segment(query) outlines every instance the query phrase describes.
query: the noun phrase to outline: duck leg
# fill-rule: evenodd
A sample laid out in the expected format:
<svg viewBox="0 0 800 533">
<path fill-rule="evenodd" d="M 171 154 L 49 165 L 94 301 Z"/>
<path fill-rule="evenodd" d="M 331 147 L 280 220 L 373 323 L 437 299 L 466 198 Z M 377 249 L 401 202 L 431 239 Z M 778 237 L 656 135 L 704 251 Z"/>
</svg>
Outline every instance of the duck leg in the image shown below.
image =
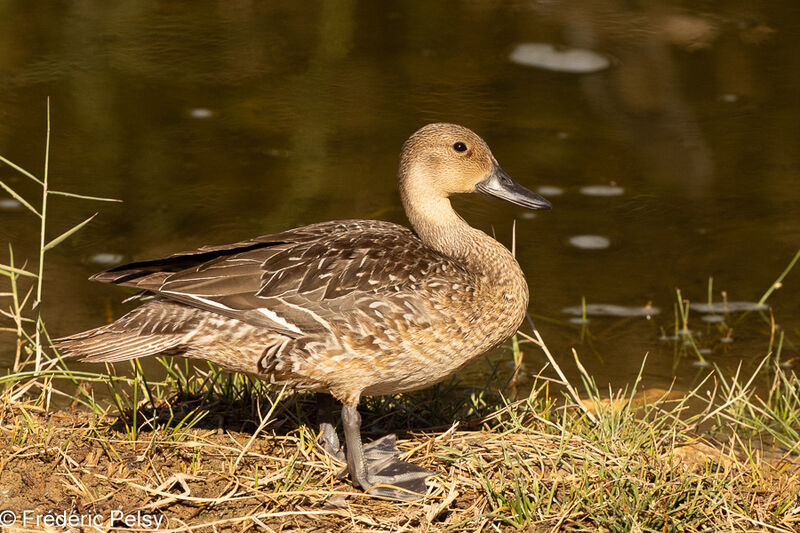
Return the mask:
<svg viewBox="0 0 800 533">
<path fill-rule="evenodd" d="M 319 425 L 319 443 L 325 452 L 339 462 L 346 462 L 345 456 L 341 448 L 340 442 L 333 422 L 333 410 L 334 404 L 333 399 L 329 394 L 321 393 L 315 394 L 317 411 L 317 421 Z"/>
<path fill-rule="evenodd" d="M 342 409 L 342 417 L 345 435 L 347 463 L 352 482 L 370 494 L 402 500 L 415 500 L 421 498 L 427 490 L 425 479 L 434 473 L 409 462 L 398 459 L 399 451 L 395 446 L 396 438 L 393 434 L 377 440 L 365 447 L 362 444 L 360 431 L 361 418 L 355 406 L 344 405 Z"/>
<path fill-rule="evenodd" d="M 318 443 L 323 450 L 334 459 L 343 463 L 348 463 L 333 422 L 334 399 L 328 394 L 322 393 L 315 393 L 317 416 L 317 423 L 319 424 Z M 364 456 L 367 464 L 377 463 L 386 459 L 397 457 L 400 453 L 396 446 L 396 435 L 390 434 L 362 446 Z M 345 477 L 349 470 L 347 466 L 337 474 L 338 479 Z"/>
</svg>

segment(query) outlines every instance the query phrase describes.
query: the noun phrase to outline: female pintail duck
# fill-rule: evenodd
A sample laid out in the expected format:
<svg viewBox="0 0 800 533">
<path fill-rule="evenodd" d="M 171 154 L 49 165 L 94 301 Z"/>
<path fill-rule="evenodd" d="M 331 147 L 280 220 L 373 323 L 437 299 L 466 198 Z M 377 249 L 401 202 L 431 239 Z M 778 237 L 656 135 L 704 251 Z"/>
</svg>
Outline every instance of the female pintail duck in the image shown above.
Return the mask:
<svg viewBox="0 0 800 533">
<path fill-rule="evenodd" d="M 93 362 L 116 362 L 160 353 L 208 360 L 226 370 L 245 373 L 273 383 L 332 395 L 341 402 L 347 466 L 352 482 L 373 494 L 406 499 L 419 497 L 431 472 L 399 459 L 392 435 L 362 447 L 357 406 L 362 395 L 394 394 L 424 388 L 441 381 L 513 335 L 524 318 L 529 299 L 527 283 L 517 262 L 505 247 L 486 234 L 469 226 L 452 208 L 449 198 L 452 194 L 479 192 L 531 209 L 550 209 L 549 201 L 517 184 L 501 169 L 486 143 L 468 128 L 439 122 L 419 129 L 403 145 L 399 170 L 399 189 L 404 209 L 415 232 L 393 223 L 371 220 L 347 220 L 318 223 L 225 246 L 209 246 L 161 259 L 128 264 L 95 275 L 90 279 L 137 288 L 154 297 L 111 324 L 60 339 L 56 345 L 66 355 Z M 344 460 L 334 426 L 326 419 L 321 425 L 320 442 L 330 454 Z"/>
</svg>

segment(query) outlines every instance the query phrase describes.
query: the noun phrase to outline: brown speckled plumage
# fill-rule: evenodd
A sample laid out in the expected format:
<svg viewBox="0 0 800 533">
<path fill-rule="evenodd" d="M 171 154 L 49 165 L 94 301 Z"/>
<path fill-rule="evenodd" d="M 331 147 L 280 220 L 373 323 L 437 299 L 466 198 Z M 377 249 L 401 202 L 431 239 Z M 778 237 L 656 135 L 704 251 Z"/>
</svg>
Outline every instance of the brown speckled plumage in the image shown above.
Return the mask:
<svg viewBox="0 0 800 533">
<path fill-rule="evenodd" d="M 167 351 L 213 362 L 223 368 L 300 389 L 330 393 L 346 405 L 355 406 L 362 395 L 398 393 L 423 388 L 443 380 L 470 361 L 497 346 L 518 329 L 528 304 L 528 289 L 522 272 L 511 253 L 494 239 L 471 227 L 451 209 L 448 195 L 478 190 L 534 208 L 548 208 L 548 202 L 516 185 L 502 172 L 485 143 L 471 131 L 456 125 L 434 124 L 421 129 L 404 144 L 398 181 L 405 210 L 417 233 L 393 223 L 369 220 L 348 220 L 318 223 L 225 246 L 211 246 L 161 259 L 125 265 L 96 275 L 91 279 L 138 288 L 150 299 L 113 323 L 59 340 L 58 347 L 66 353 L 91 361 L 118 361 Z M 512 185 L 525 192 L 527 204 L 511 194 Z"/>
</svg>

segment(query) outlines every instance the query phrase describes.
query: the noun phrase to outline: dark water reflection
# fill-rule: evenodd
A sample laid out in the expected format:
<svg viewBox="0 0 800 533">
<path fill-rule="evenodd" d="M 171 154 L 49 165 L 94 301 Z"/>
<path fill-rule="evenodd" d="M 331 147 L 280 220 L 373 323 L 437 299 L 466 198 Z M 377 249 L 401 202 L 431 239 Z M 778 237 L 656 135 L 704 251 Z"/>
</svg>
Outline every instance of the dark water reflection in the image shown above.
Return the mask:
<svg viewBox="0 0 800 533">
<path fill-rule="evenodd" d="M 705 301 L 708 276 L 714 276 L 714 299 L 757 300 L 800 247 L 800 68 L 800 5 L 792 1 L 695 3 L 551 2 L 384 3 L 347 1 L 308 3 L 260 2 L 7 2 L 0 5 L 0 153 L 36 172 L 42 168 L 46 96 L 51 97 L 53 122 L 51 178 L 61 189 L 124 199 L 123 205 L 104 205 L 96 221 L 49 256 L 44 313 L 50 332 L 64 334 L 93 326 L 125 311 L 120 290 L 84 282 L 88 274 L 105 267 L 92 262 L 96 254 L 119 254 L 127 260 L 149 258 L 210 243 L 222 243 L 325 219 L 360 217 L 405 222 L 393 182 L 401 142 L 416 128 L 436 119 L 463 123 L 486 137 L 504 168 L 525 185 L 561 187 L 552 212 L 533 216 L 485 198 L 458 199 L 457 208 L 472 222 L 510 244 L 512 220 L 517 219 L 517 251 L 533 292 L 532 308 L 544 336 L 570 369 L 569 347 L 575 346 L 600 382 L 628 383 L 649 351 L 646 379 L 656 387 L 678 376 L 688 385 L 696 374 L 695 357 L 681 345 L 657 340 L 673 331 L 674 287 L 694 301 Z M 510 63 L 508 53 L 522 42 L 544 42 L 595 50 L 612 59 L 612 68 L 589 75 L 555 73 Z M 769 328 L 761 315 L 755 312 L 734 324 L 734 343 L 717 342 L 727 331 L 694 317 L 708 360 L 730 365 L 766 354 Z M 794 272 L 771 298 L 777 322 L 785 329 L 784 358 L 797 357 L 800 328 L 800 272 Z M 0 205 L 0 238 L 16 243 L 17 257 L 32 257 L 36 244 L 35 221 L 6 201 Z M 595 317 L 584 327 L 570 323 L 564 308 L 580 305 L 583 296 L 588 303 L 640 307 L 649 303 L 664 311 L 651 317 Z M 97 206 L 57 199 L 50 214 L 60 228 L 84 219 Z M 569 243 L 581 234 L 605 237 L 609 247 L 581 249 Z M 0 178 L 28 194 L 33 190 L 9 169 L 0 167 Z M 467 380 L 479 384 L 488 365 L 483 360 L 467 369 Z M 586 194 L 581 187 L 620 186 L 621 195 Z M 531 348 L 526 349 L 527 370 L 536 371 L 545 360 Z M 508 352 L 497 352 L 492 360 L 508 361 Z M 10 342 L 0 355 L 9 362 Z"/>
</svg>

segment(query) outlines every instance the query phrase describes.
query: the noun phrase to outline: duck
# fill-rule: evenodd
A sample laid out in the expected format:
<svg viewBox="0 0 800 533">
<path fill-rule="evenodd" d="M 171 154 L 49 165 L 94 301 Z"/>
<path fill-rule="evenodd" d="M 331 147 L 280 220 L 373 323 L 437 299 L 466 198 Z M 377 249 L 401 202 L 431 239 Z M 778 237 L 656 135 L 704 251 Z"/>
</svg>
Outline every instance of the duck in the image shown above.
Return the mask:
<svg viewBox="0 0 800 533">
<path fill-rule="evenodd" d="M 207 246 L 163 258 L 121 265 L 91 276 L 90 280 L 138 289 L 143 303 L 112 323 L 55 340 L 60 355 L 90 362 L 116 362 L 154 355 L 172 355 L 208 361 L 227 371 L 246 374 L 273 384 L 315 393 L 319 400 L 319 444 L 329 455 L 342 461 L 353 485 L 371 495 L 402 500 L 420 499 L 426 491 L 426 479 L 435 473 L 399 458 L 395 435 L 388 435 L 364 445 L 358 404 L 363 396 L 398 394 L 425 388 L 443 380 L 513 336 L 523 321 L 530 300 L 527 281 L 513 254 L 494 238 L 471 226 L 452 208 L 450 196 L 477 192 L 532 210 L 552 208 L 548 200 L 517 183 L 501 168 L 486 142 L 469 128 L 454 124 L 433 122 L 414 132 L 402 146 L 398 175 L 399 196 L 412 229 L 386 221 L 354 219 L 320 222 L 223 246 Z M 344 452 L 333 422 L 333 399 L 340 401 Z"/>
</svg>

